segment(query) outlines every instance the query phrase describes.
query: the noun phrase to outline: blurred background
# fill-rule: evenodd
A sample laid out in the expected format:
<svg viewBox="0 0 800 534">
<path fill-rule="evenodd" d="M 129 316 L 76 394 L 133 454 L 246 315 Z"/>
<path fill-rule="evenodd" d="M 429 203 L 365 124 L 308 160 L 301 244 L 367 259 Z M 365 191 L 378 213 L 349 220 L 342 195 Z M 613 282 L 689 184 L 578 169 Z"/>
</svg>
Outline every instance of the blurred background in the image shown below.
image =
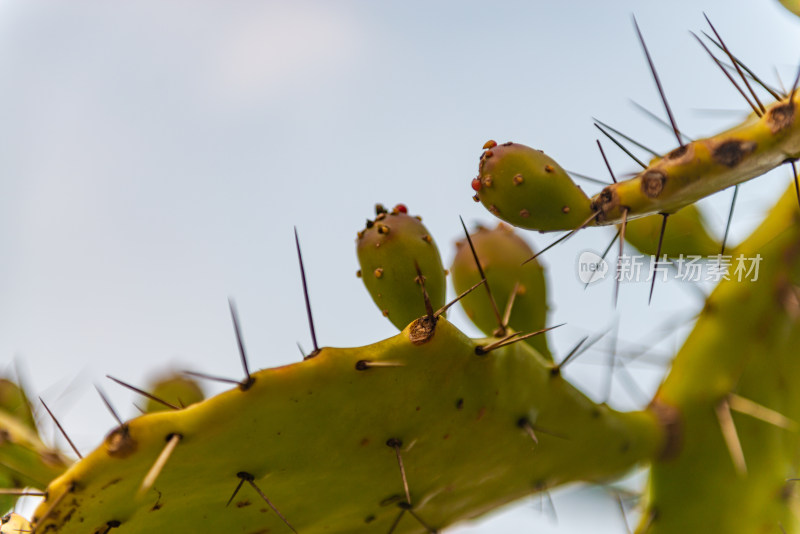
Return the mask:
<svg viewBox="0 0 800 534">
<path fill-rule="evenodd" d="M 711 135 L 746 116 L 744 102 L 687 32 L 706 30 L 704 10 L 739 58 L 774 85 L 792 83 L 800 57 L 800 23 L 774 1 L 684 0 L 665 2 L 612 1 L 408 2 L 141 1 L 124 3 L 0 0 L 0 373 L 19 372 L 34 392 L 47 400 L 81 451 L 94 449 L 114 423 L 92 387 L 101 383 L 120 413 L 134 417 L 133 394 L 105 380 L 106 373 L 142 386 L 154 373 L 174 367 L 236 377 L 241 373 L 226 298 L 236 300 L 251 365 L 260 369 L 299 361 L 297 344 L 311 350 L 292 231 L 296 225 L 301 239 L 318 337 L 323 346 L 357 346 L 395 334 L 356 279 L 355 237 L 376 202 L 407 204 L 411 213 L 422 215 L 449 264 L 460 232 L 459 214 L 469 223 L 495 224 L 492 217 L 469 197 L 481 147 L 487 139 L 521 142 L 542 149 L 568 169 L 607 180 L 591 118 L 597 117 L 662 152 L 675 147 L 672 133 L 637 110 L 629 99 L 665 116 L 633 29 L 632 14 L 638 18 L 681 130 L 692 136 Z M 550 336 L 558 359 L 581 337 L 619 325 L 619 357 L 649 352 L 613 376 L 609 404 L 624 410 L 645 405 L 710 288 L 671 281 L 656 286 L 653 304 L 647 305 L 648 282 L 622 284 L 617 310 L 612 304 L 613 282 L 609 279 L 584 289 L 575 269 L 580 251 L 603 251 L 614 232 L 595 227 L 542 256 L 549 269 L 551 323 L 568 323 Z M 570 486 L 545 497 L 535 496 L 451 532 L 626 533 L 616 497 L 608 489 Z M 729 242 L 745 237 L 792 178 L 784 167 L 742 186 Z M 564 372 L 595 400 L 606 400 L 610 343 L 600 343 Z M 728 212 L 731 190 L 702 201 L 713 229 L 721 236 Z M 618 176 L 637 167 L 607 141 L 605 149 Z M 538 250 L 556 237 L 528 232 L 527 239 Z M 49 421 L 44 419 L 46 439 L 68 449 Z M 478 334 L 459 311 L 450 318 L 472 334 Z M 641 473 L 621 486 L 634 489 L 644 480 Z M 590 195 L 601 186 L 579 181 Z M 625 500 L 631 525 L 637 514 Z M 209 394 L 223 389 L 209 382 Z"/>
</svg>

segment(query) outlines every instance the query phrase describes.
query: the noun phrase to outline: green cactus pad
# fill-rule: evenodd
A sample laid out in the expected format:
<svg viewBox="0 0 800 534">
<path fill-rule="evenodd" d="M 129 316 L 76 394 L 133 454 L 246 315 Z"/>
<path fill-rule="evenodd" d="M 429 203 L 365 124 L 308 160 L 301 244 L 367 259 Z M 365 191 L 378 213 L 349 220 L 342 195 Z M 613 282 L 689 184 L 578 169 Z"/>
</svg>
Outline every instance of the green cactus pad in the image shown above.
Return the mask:
<svg viewBox="0 0 800 534">
<path fill-rule="evenodd" d="M 112 523 L 117 533 L 166 532 L 218 533 L 291 532 L 288 526 L 247 482 L 226 507 L 238 483 L 251 479 L 298 533 L 387 533 L 407 505 L 397 454 L 402 458 L 413 513 L 435 529 L 475 516 L 534 491 L 576 480 L 603 480 L 661 452 L 663 435 L 658 419 L 649 412 L 620 413 L 588 400 L 525 343 L 518 343 L 478 355 L 477 345 L 445 320 L 422 318 L 394 337 L 367 347 L 348 349 L 322 348 L 317 357 L 292 365 L 253 373 L 254 383 L 246 390 L 237 388 L 182 410 L 142 415 L 110 434 L 102 445 L 48 486 L 48 496 L 33 514 L 37 532 L 72 533 L 102 532 Z M 141 484 L 168 441 L 182 437 L 150 490 L 142 492 Z M 394 532 L 419 534 L 427 530 L 407 512 Z M 541 429 L 536 445 L 524 427 Z"/>
<path fill-rule="evenodd" d="M 492 140 L 484 145 L 485 150 L 481 155 L 478 176 L 471 182 L 476 197 L 495 216 L 517 227 L 542 231 L 569 230 L 582 226 L 592 215 L 589 198 L 556 162 L 541 151 L 524 145 L 510 142 L 498 145 Z"/>
<path fill-rule="evenodd" d="M 669 257 L 688 256 L 708 256 L 719 254 L 721 250 L 721 242 L 710 235 L 707 229 L 705 218 L 699 208 L 693 203 L 668 216 L 661 249 L 661 254 Z M 626 242 L 631 244 L 642 254 L 654 256 L 658 251 L 659 238 L 663 221 L 663 216 L 658 214 L 644 217 L 627 222 L 625 237 Z"/>
<path fill-rule="evenodd" d="M 482 227 L 470 235 L 500 313 L 506 310 L 512 292 L 516 291 L 507 327 L 523 333 L 544 329 L 548 310 L 544 269 L 536 259 L 522 265 L 535 254 L 529 245 L 506 224 L 500 223 L 493 231 Z M 487 335 L 492 336 L 499 326 L 486 290 L 478 289 L 463 297 L 460 302 L 468 317 Z M 455 291 L 460 294 L 480 281 L 481 277 L 469 245 L 465 240 L 457 242 L 457 251 L 450 270 Z M 525 340 L 546 359 L 553 360 L 544 334 L 529 338 Z"/>
<path fill-rule="evenodd" d="M 4 412 L 19 421 L 32 430 L 36 430 L 36 425 L 27 396 L 22 388 L 13 382 L 4 378 L 0 378 L 0 411 Z"/>
<path fill-rule="evenodd" d="M 374 302 L 386 317 L 400 330 L 416 319 L 427 313 L 417 267 L 424 277 L 424 286 L 434 311 L 445 304 L 446 289 L 445 272 L 438 249 L 430 234 L 418 217 L 408 216 L 406 206 L 398 205 L 390 213 L 379 204 L 376 208 L 376 220 L 367 222 L 367 227 L 357 235 L 357 252 L 360 269 L 359 273 Z"/>
</svg>

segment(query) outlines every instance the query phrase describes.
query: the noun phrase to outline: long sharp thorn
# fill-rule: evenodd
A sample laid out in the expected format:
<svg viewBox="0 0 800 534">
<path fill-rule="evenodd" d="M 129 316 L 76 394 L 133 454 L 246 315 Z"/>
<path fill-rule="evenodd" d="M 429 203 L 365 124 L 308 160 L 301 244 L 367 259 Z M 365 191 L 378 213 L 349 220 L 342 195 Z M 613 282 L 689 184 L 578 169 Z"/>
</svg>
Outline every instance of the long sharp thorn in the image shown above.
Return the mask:
<svg viewBox="0 0 800 534">
<path fill-rule="evenodd" d="M 705 50 L 732 84 L 746 101 L 751 108 L 759 117 L 762 116 L 762 112 L 750 99 L 744 91 L 738 84 L 733 77 L 722 64 L 713 54 L 703 41 L 694 33 L 690 32 L 691 34 Z"/>
<path fill-rule="evenodd" d="M 739 65 L 739 63 L 730 51 L 724 41 L 711 22 L 707 14 L 703 13 L 703 15 L 718 40 L 723 50 L 732 62 L 734 67 L 746 86 L 761 112 L 763 114 L 766 110 L 751 86 L 747 78 L 742 71 Z"/>
<path fill-rule="evenodd" d="M 798 67 L 798 71 L 792 86 L 792 90 L 790 92 L 789 99 L 790 103 L 794 101 L 795 94 L 798 88 L 798 84 L 800 84 L 800 67 Z"/>
<path fill-rule="evenodd" d="M 59 430 L 79 459 L 83 458 L 81 454 L 60 423 L 53 413 L 46 404 L 41 397 L 38 398 L 51 418 Z"/>
<path fill-rule="evenodd" d="M 447 311 L 450 307 L 470 293 L 482 285 L 486 283 L 486 279 L 484 278 L 474 285 L 460 294 L 451 301 L 438 310 L 434 313 L 434 317 L 437 318 Z"/>
<path fill-rule="evenodd" d="M 317 341 L 314 324 L 311 308 L 306 276 L 300 246 L 297 229 L 295 226 L 294 233 L 302 283 L 303 287 L 304 297 L 308 320 L 313 347 L 313 350 L 308 357 L 312 357 L 319 353 L 319 347 Z"/>
<path fill-rule="evenodd" d="M 402 519 L 404 515 L 407 510 L 405 509 L 401 509 L 401 510 L 393 522 L 387 534 L 393 534 Z"/>
<path fill-rule="evenodd" d="M 245 479 L 244 478 L 240 478 L 239 482 L 236 487 L 233 493 L 229 499 L 226 504 L 227 508 L 233 500 L 241 489 L 245 481 Z"/>
<path fill-rule="evenodd" d="M 793 160 L 789 163 L 792 169 L 793 175 L 793 179 L 795 188 L 799 206 L 800 204 L 800 184 L 798 181 L 798 174 L 795 160 Z"/>
<path fill-rule="evenodd" d="M 169 438 L 165 446 L 152 466 L 145 477 L 139 489 L 139 494 L 141 495 L 147 492 L 155 484 L 156 480 L 160 474 L 178 444 L 182 438 L 181 434 L 173 433 Z"/>
<path fill-rule="evenodd" d="M 245 390 L 253 383 L 253 379 L 250 373 L 239 320 L 237 310 L 234 302 L 230 297 L 228 300 L 230 313 L 234 329 L 241 362 L 245 375 L 245 379 L 240 383 Z"/>
<path fill-rule="evenodd" d="M 297 534 L 297 531 L 288 521 L 262 491 L 256 484 L 253 478 L 249 477 L 250 478 L 243 479 L 251 485 L 251 486 L 267 504 L 276 514 L 289 529 L 296 534 Z"/>
<path fill-rule="evenodd" d="M 557 525 L 559 521 L 558 516 L 553 499 L 551 493 L 547 490 L 543 490 L 543 493 L 548 504 L 548 508 L 549 512 L 548 514 L 550 522 Z"/>
<path fill-rule="evenodd" d="M 651 302 L 656 278 L 656 270 L 660 262 L 662 245 L 669 214 L 665 213 L 662 213 L 662 222 L 657 249 L 657 253 L 655 259 L 654 271 L 652 275 L 651 284 L 648 302 L 649 306 Z"/>
<path fill-rule="evenodd" d="M 10 495 L 22 497 L 43 497 L 47 495 L 47 493 L 42 491 L 36 491 L 24 489 L 16 488 L 0 488 L 0 495 Z"/>
<path fill-rule="evenodd" d="M 563 360 L 559 363 L 554 365 L 550 372 L 553 374 L 558 374 L 565 365 L 569 363 L 572 358 L 576 355 L 581 347 L 589 338 L 589 336 L 585 336 L 575 345 Z"/>
<path fill-rule="evenodd" d="M 412 517 L 424 528 L 430 533 L 435 533 L 439 532 L 437 530 L 429 526 L 426 522 L 421 519 L 419 515 L 414 512 L 413 509 L 410 508 L 407 510 Z"/>
<path fill-rule="evenodd" d="M 508 327 L 511 315 L 516 298 L 517 297 L 520 285 L 519 280 L 517 280 L 513 287 L 505 308 L 502 320 L 504 327 Z"/>
<path fill-rule="evenodd" d="M 734 188 L 733 194 L 729 211 L 728 217 L 724 234 L 721 247 L 721 251 L 720 255 L 724 255 L 725 250 L 734 211 L 738 194 L 739 188 L 738 183 Z"/>
<path fill-rule="evenodd" d="M 393 438 L 387 441 L 387 445 L 392 448 L 393 448 L 396 454 L 398 464 L 401 475 L 407 504 L 412 505 L 409 488 L 401 453 L 400 448 L 402 443 L 399 439 Z"/>
<path fill-rule="evenodd" d="M 671 130 L 671 125 L 666 121 L 648 109 L 644 106 L 633 100 L 629 101 L 642 112 L 650 118 L 659 124 Z M 692 142 L 695 140 L 682 132 L 681 133 L 681 137 L 687 142 Z"/>
<path fill-rule="evenodd" d="M 743 451 L 732 416 L 729 403 L 727 399 L 723 399 L 715 408 L 718 421 L 727 447 L 737 473 L 741 476 L 747 475 L 747 468 Z"/>
<path fill-rule="evenodd" d="M 106 377 L 118 384 L 139 394 L 145 397 L 161 404 L 167 407 L 175 410 L 179 410 L 180 408 L 171 403 L 152 394 L 138 388 L 130 384 L 124 382 L 110 375 L 106 375 Z"/>
<path fill-rule="evenodd" d="M 434 311 L 432 307 L 431 301 L 425 286 L 425 278 L 416 260 L 415 259 L 414 264 L 417 275 L 416 282 L 421 286 L 423 298 L 427 316 L 430 318 L 434 318 Z"/>
<path fill-rule="evenodd" d="M 731 394 L 728 399 L 728 402 L 731 410 L 744 414 L 777 427 L 792 431 L 796 431 L 798 427 L 796 422 L 780 413 L 755 402 L 735 394 Z"/>
<path fill-rule="evenodd" d="M 639 159 L 629 150 L 597 123 L 594 123 L 594 126 L 599 130 L 610 140 L 627 155 L 632 159 L 644 169 L 646 169 L 647 165 Z"/>
<path fill-rule="evenodd" d="M 621 495 L 616 491 L 616 499 L 617 503 L 627 534 L 632 534 L 629 523 L 628 522 L 627 515 Z"/>
<path fill-rule="evenodd" d="M 635 28 L 642 47 L 662 101 L 663 103 L 671 125 L 677 140 L 680 147 L 684 147 L 682 139 L 674 117 L 668 103 L 661 83 L 640 29 L 635 17 L 633 19 Z"/>
<path fill-rule="evenodd" d="M 601 257 L 601 261 L 604 260 L 607 255 L 612 247 L 614 243 L 620 234 L 620 230 L 618 230 L 614 237 L 604 251 Z M 597 270 L 600 265 L 600 261 L 594 264 L 596 266 L 594 271 L 592 273 L 589 280 L 584 284 L 584 290 L 590 283 L 594 281 L 595 275 L 598 271 Z"/>
<path fill-rule="evenodd" d="M 120 428 L 125 427 L 123 422 L 111 404 L 107 397 L 103 391 L 100 387 L 96 385 L 95 388 L 100 396 L 107 409 L 118 423 Z"/>
<path fill-rule="evenodd" d="M 500 335 L 504 334 L 504 328 L 499 310 L 490 288 L 489 283 L 479 259 L 475 248 L 468 230 L 467 229 L 462 217 L 459 217 L 463 229 L 477 268 L 485 286 L 492 308 L 494 314 L 496 318 L 499 328 L 498 332 Z"/>
<path fill-rule="evenodd" d="M 570 175 L 576 178 L 582 179 L 593 183 L 605 186 L 610 185 L 608 182 L 583 174 L 568 170 L 566 172 Z"/>
<path fill-rule="evenodd" d="M 599 139 L 596 139 L 596 142 L 602 157 L 609 173 L 613 182 L 613 183 L 617 183 L 616 178 L 603 150 L 602 145 Z"/>
<path fill-rule="evenodd" d="M 617 261 L 617 269 L 615 275 L 614 307 L 616 308 L 618 300 L 621 277 L 621 270 L 620 268 L 624 250 L 625 237 L 625 233 L 627 225 L 627 220 L 628 210 L 626 207 L 623 211 L 621 226 L 619 236 L 620 236 L 618 260 Z"/>
<path fill-rule="evenodd" d="M 740 66 L 746 73 L 749 77 L 765 90 L 774 98 L 779 101 L 785 98 L 785 88 L 782 87 L 783 95 L 778 91 L 767 84 L 750 69 L 740 60 L 736 56 L 731 56 L 734 62 Z M 705 32 L 702 33 L 718 48 L 723 49 L 722 45 Z M 733 68 L 732 66 L 728 66 L 726 67 Z"/>
<path fill-rule="evenodd" d="M 776 100 L 782 100 L 782 98 L 787 98 L 788 94 L 784 85 L 777 67 L 773 67 L 774 72 L 775 76 L 783 94 L 783 96 L 782 97 L 776 96 Z"/>
<path fill-rule="evenodd" d="M 595 212 L 580 225 L 559 238 L 523 262 L 522 266 L 532 261 L 554 246 L 569 238 L 580 230 L 586 227 L 591 222 L 599 216 L 601 211 Z"/>
<path fill-rule="evenodd" d="M 619 328 L 619 320 L 617 319 L 615 323 L 614 332 L 611 342 L 611 349 L 609 352 L 608 368 L 609 370 L 605 386 L 605 392 L 604 396 L 606 405 L 610 401 L 612 392 L 614 375 L 617 359 L 617 351 Z"/>
<path fill-rule="evenodd" d="M 215 381 L 225 383 L 241 385 L 241 381 L 236 380 L 207 374 L 203 373 L 185 370 L 181 372 L 183 374 L 203 379 Z"/>
<path fill-rule="evenodd" d="M 525 334 L 517 332 L 510 334 L 495 342 L 485 346 L 479 346 L 476 348 L 476 352 L 481 355 L 485 354 L 499 348 L 542 334 L 565 325 L 567 323 L 563 323 L 561 324 L 549 327 Z"/>
<path fill-rule="evenodd" d="M 297 347 L 301 354 L 303 360 L 307 359 L 306 358 L 306 354 L 304 350 L 299 342 L 296 342 Z"/>
<path fill-rule="evenodd" d="M 647 152 L 654 157 L 659 157 L 662 155 L 652 149 L 648 147 L 617 129 L 602 121 L 598 119 L 593 117 L 592 120 L 596 123 L 602 126 L 606 129 L 614 133 L 639 148 Z"/>
</svg>

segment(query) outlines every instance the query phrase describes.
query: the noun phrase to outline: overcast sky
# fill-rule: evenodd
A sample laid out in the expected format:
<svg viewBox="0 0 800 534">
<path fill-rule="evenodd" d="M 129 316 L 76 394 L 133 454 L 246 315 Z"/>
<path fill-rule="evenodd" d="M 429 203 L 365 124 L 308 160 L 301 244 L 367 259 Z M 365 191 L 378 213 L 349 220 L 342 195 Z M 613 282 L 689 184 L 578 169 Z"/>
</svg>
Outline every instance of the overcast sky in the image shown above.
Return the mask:
<svg viewBox="0 0 800 534">
<path fill-rule="evenodd" d="M 319 339 L 326 346 L 364 345 L 394 334 L 355 277 L 354 237 L 375 204 L 405 202 L 412 213 L 422 215 L 449 263 L 460 231 L 458 217 L 490 224 L 492 217 L 469 198 L 480 149 L 486 139 L 513 140 L 543 149 L 568 169 L 605 178 L 606 172 L 594 143 L 593 115 L 665 152 L 675 145 L 670 133 L 631 106 L 630 98 L 664 115 L 632 27 L 631 14 L 637 15 L 681 129 L 694 136 L 714 133 L 743 117 L 743 103 L 687 32 L 707 29 L 701 13 L 707 12 L 736 54 L 772 83 L 791 83 L 799 58 L 800 24 L 771 0 L 447 2 L 260 2 L 158 1 L 118 2 L 0 0 L 0 316 L 0 371 L 16 358 L 35 393 L 50 401 L 82 451 L 96 447 L 112 423 L 91 384 L 101 382 L 121 411 L 133 417 L 132 395 L 105 382 L 105 373 L 143 384 L 151 373 L 172 366 L 228 376 L 240 373 L 226 299 L 236 298 L 252 366 L 262 368 L 298 361 L 296 342 L 310 349 L 292 232 L 296 224 L 302 241 Z M 622 343 L 628 350 L 664 338 L 657 350 L 669 357 L 687 330 L 672 328 L 666 338 L 658 332 L 689 317 L 703 304 L 693 289 L 674 281 L 657 287 L 653 305 L 647 306 L 647 283 L 623 285 L 617 315 L 612 307 L 610 279 L 583 290 L 574 268 L 582 250 L 602 250 L 612 236 L 609 229 L 591 229 L 547 253 L 553 323 L 568 322 L 551 339 L 560 357 L 584 334 L 602 331 L 619 318 Z M 460 533 L 519 532 L 564 533 L 625 531 L 615 506 L 597 490 L 576 488 L 556 494 L 559 526 L 538 512 L 536 497 L 478 524 L 453 530 Z M 731 241 L 744 237 L 790 181 L 786 168 L 742 186 Z M 602 394 L 604 354 L 597 352 L 567 370 L 567 375 L 597 399 Z M 702 203 L 715 230 L 722 233 L 731 191 L 726 191 Z M 616 382 L 610 404 L 622 408 L 640 407 L 647 397 Z M 658 366 L 636 369 L 640 389 L 651 393 L 663 373 Z M 609 145 L 606 150 L 619 175 L 636 167 Z M 527 235 L 538 249 L 553 240 L 551 235 Z M 458 312 L 452 319 L 475 334 Z"/>
</svg>

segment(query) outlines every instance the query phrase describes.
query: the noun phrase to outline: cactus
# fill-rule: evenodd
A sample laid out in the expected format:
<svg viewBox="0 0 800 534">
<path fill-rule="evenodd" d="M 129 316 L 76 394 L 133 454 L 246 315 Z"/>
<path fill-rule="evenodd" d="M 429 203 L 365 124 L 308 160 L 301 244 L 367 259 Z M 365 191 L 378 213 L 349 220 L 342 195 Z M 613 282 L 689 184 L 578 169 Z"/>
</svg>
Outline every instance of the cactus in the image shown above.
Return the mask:
<svg viewBox="0 0 800 534">
<path fill-rule="evenodd" d="M 758 228 L 730 253 L 760 259 L 759 278 L 743 281 L 732 276 L 715 287 L 654 398 L 642 409 L 620 410 L 586 396 L 563 372 L 591 345 L 586 337 L 564 356 L 549 346 L 545 332 L 552 327 L 544 269 L 526 240 L 506 226 L 480 228 L 459 245 L 450 273 L 457 298 L 445 304 L 446 272 L 430 232 L 400 204 L 389 212 L 381 207 L 356 240 L 362 278 L 375 304 L 401 332 L 355 348 L 317 347 L 297 363 L 250 372 L 237 316 L 233 319 L 246 378 L 208 399 L 183 376 L 160 381 L 140 393 L 150 398 L 145 413 L 114 426 L 99 446 L 73 463 L 43 443 L 22 389 L 0 381 L 0 486 L 46 489 L 29 521 L 13 513 L 0 520 L 0 533 L 219 532 L 346 532 L 413 533 L 438 532 L 532 494 L 576 482 L 596 484 L 616 479 L 641 466 L 649 467 L 649 481 L 643 495 L 638 534 L 799 532 L 796 514 L 800 397 L 793 385 L 800 372 L 800 214 L 796 184 L 788 189 Z M 794 109 L 799 100 L 794 91 L 737 126 L 652 159 L 642 172 L 589 198 L 554 160 L 523 144 L 487 142 L 473 186 L 475 197 L 501 219 L 524 229 L 551 231 L 630 222 L 627 239 L 644 253 L 713 255 L 722 247 L 708 232 L 694 202 L 711 193 L 753 178 L 800 155 L 800 126 Z M 472 340 L 444 312 L 457 302 L 486 336 Z"/>
</svg>

